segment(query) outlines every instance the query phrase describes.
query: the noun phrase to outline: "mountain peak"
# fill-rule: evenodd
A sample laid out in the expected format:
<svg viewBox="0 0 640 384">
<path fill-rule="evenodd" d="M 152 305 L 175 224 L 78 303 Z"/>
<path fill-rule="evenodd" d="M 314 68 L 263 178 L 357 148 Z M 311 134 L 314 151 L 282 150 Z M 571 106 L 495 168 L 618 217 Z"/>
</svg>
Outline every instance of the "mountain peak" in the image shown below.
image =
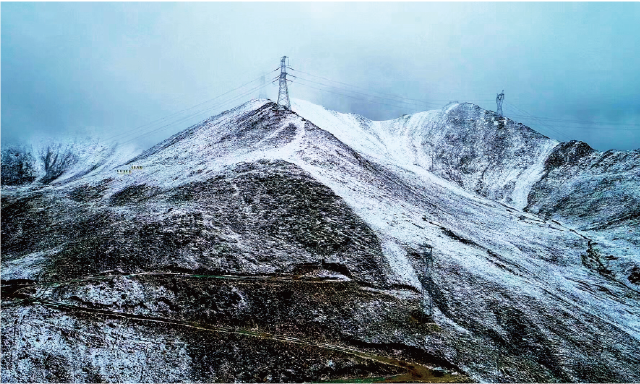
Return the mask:
<svg viewBox="0 0 640 384">
<path fill-rule="evenodd" d="M 283 381 L 311 381 L 384 376 L 414 380 L 441 377 L 447 381 L 638 381 L 637 358 L 640 348 L 640 268 L 638 236 L 638 153 L 595 152 L 579 143 L 559 144 L 515 122 L 470 104 L 456 104 L 387 121 L 373 121 L 354 114 L 340 113 L 294 99 L 292 111 L 280 111 L 270 100 L 253 100 L 182 131 L 127 162 L 127 173 L 105 165 L 75 178 L 74 168 L 50 182 L 51 188 L 2 188 L 3 315 L 3 381 L 58 380 L 62 366 L 73 372 L 65 375 L 84 381 L 158 381 L 172 371 L 171 381 L 244 381 L 271 376 Z M 131 366 L 117 350 L 125 347 L 146 369 L 112 369 Z M 170 357 L 149 351 L 148 339 L 170 348 Z M 4 358 L 21 354 L 19 365 Z M 603 342 L 611 353 L 602 354 Z"/>
</svg>

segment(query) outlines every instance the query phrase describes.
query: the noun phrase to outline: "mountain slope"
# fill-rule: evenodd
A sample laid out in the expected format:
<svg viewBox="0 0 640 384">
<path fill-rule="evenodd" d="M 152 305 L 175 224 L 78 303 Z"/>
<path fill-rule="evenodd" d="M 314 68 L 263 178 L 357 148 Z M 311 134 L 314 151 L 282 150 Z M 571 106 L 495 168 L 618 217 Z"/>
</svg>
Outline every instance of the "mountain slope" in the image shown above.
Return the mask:
<svg viewBox="0 0 640 384">
<path fill-rule="evenodd" d="M 480 195 L 522 209 L 527 205 L 527 197 L 532 185 L 541 177 L 543 170 L 541 165 L 558 143 L 521 124 L 503 118 L 472 104 L 452 104 L 439 111 L 431 111 L 404 116 L 395 120 L 375 122 L 355 115 L 347 115 L 325 110 L 321 107 L 302 101 L 294 100 L 293 109 L 333 133 L 342 141 L 362 152 L 407 168 L 419 167 Z"/>
<path fill-rule="evenodd" d="M 123 159 L 131 157 L 134 153 L 133 149 L 109 143 L 104 143 L 97 139 L 74 140 L 66 143 L 53 143 L 41 139 L 33 145 L 25 147 L 10 147 L 2 150 L 2 186 L 35 184 L 65 183 L 84 176 L 96 171 L 110 169 Z"/>
<path fill-rule="evenodd" d="M 481 381 L 636 381 L 640 353 L 639 295 L 637 291 L 589 266 L 592 240 L 574 230 L 500 203 L 521 201 L 545 173 L 542 164 L 557 144 L 527 129 L 493 126 L 508 133 L 476 132 L 451 116 L 488 115 L 474 108 L 455 114 L 456 106 L 389 122 L 371 122 L 354 115 L 344 115 L 294 101 L 294 112 L 277 112 L 273 103 L 258 99 L 209 119 L 168 139 L 126 163 L 144 168 L 127 176 L 105 169 L 48 189 L 2 188 L 3 298 L 7 297 L 3 331 L 3 381 L 66 381 L 91 374 L 110 381 L 164 381 L 158 367 L 165 367 L 171 380 L 315 380 L 358 376 L 399 374 L 409 361 L 417 367 L 445 370 L 440 380 L 466 380 L 459 372 Z M 233 335 L 233 352 L 216 343 L 224 332 L 264 338 L 273 349 L 259 349 L 253 341 Z M 117 349 L 127 349 L 151 363 L 145 372 L 127 366 Z M 154 334 L 175 358 L 171 361 L 149 351 L 147 342 Z M 459 161 L 466 156 L 486 161 L 460 170 Z M 94 340 L 67 332 L 70 327 L 96 335 Z M 301 357 L 288 363 L 275 360 L 283 352 Z M 510 143 L 500 157 L 486 159 L 504 143 Z M 426 141 L 441 148 L 439 156 L 426 149 Z M 101 324 L 113 324 L 118 331 L 99 330 Z M 411 367 L 409 381 L 423 380 Z M 492 144 L 487 149 L 478 144 L 480 136 Z M 509 156 L 525 157 L 516 165 Z M 307 345 L 303 353 L 295 345 Z M 30 347 L 28 355 L 17 352 Z"/>
<path fill-rule="evenodd" d="M 545 219 L 553 219 L 581 232 L 592 241 L 587 264 L 595 270 L 634 290 L 638 290 L 637 280 L 640 269 L 639 225 L 638 208 L 640 204 L 640 151 L 595 151 L 585 143 L 579 142 L 558 143 L 521 124 L 469 103 L 448 105 L 441 110 L 420 113 L 389 121 L 375 122 L 356 115 L 338 113 L 304 101 L 294 100 L 293 109 L 335 135 L 342 141 L 381 162 L 396 165 L 415 173 L 427 171 L 452 182 L 466 190 L 508 205 L 516 209 L 542 214 Z"/>
</svg>

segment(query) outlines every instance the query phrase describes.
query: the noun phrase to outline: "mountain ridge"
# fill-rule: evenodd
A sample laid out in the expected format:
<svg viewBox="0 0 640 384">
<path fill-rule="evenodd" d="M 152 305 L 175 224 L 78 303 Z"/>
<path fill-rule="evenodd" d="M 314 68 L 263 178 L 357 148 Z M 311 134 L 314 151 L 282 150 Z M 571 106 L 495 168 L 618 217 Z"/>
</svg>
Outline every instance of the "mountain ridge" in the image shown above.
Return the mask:
<svg viewBox="0 0 640 384">
<path fill-rule="evenodd" d="M 506 205 L 475 192 L 479 177 L 487 177 L 482 192 L 505 199 L 521 189 L 509 186 L 510 178 L 526 173 L 534 176 L 523 186 L 536 185 L 544 176 L 532 183 L 550 140 L 504 119 L 504 128 L 491 122 L 492 113 L 454 104 L 443 111 L 426 112 L 391 122 L 374 122 L 293 102 L 293 111 L 277 111 L 274 102 L 254 100 L 193 126 L 125 163 L 144 167 L 120 177 L 104 168 L 79 179 L 31 191 L 3 187 L 2 206 L 3 290 L 27 280 L 30 288 L 49 282 L 61 285 L 42 291 L 48 299 L 74 308 L 63 315 L 83 330 L 91 327 L 74 312 L 99 307 L 121 316 L 141 316 L 247 327 L 254 322 L 258 328 L 290 337 L 310 337 L 305 328 L 342 345 L 394 345 L 400 355 L 426 365 L 445 361 L 447 368 L 479 381 L 640 381 L 634 369 L 640 355 L 640 311 L 637 286 L 628 279 L 638 257 L 619 250 L 617 245 L 634 238 L 611 240 L 607 231 L 583 232 Z M 43 355 L 69 362 L 80 355 L 55 327 L 65 325 L 42 316 L 40 306 L 26 302 L 2 312 L 5 323 L 27 313 L 35 321 L 52 325 L 43 333 L 21 324 L 3 330 L 3 347 L 11 352 L 31 343 L 38 346 L 20 365 L 3 357 L 3 381 L 28 381 L 30 370 L 45 376 L 53 371 L 39 362 Z M 518 165 L 514 175 L 502 174 L 511 163 L 507 155 L 481 166 L 500 165 L 492 176 L 471 164 L 465 172 L 456 169 L 464 155 L 481 157 L 492 148 L 474 148 L 481 140 L 468 140 L 446 133 L 461 124 L 460 131 L 484 135 L 486 130 L 523 133 L 524 139 L 489 135 L 491 143 L 515 143 L 514 148 L 544 148 Z M 354 314 L 333 297 L 297 296 L 324 310 L 316 313 L 294 299 L 262 308 L 255 297 L 277 301 L 269 282 L 244 283 L 244 278 L 300 279 L 302 285 L 319 279 L 328 286 L 343 287 L 353 299 Z M 169 366 L 192 366 L 202 360 L 219 378 L 249 380 L 240 364 L 224 372 L 189 341 Z M 122 359 L 97 344 L 70 339 L 96 351 L 100 359 L 81 356 L 84 362 L 110 381 L 121 381 L 110 367 L 121 365 Z M 444 148 L 451 148 L 461 140 L 472 147 L 433 153 L 416 150 L 428 133 L 438 129 Z M 196 283 L 197 276 L 237 276 L 219 296 Z M 150 329 L 119 324 L 129 338 L 139 338 Z M 474 132 L 462 117 L 483 115 L 489 120 L 473 121 Z M 425 328 L 420 313 L 427 315 L 439 328 Z M 321 378 L 297 369 L 298 376 L 273 376 L 312 379 Z M 47 336 L 56 341 L 52 344 L 36 344 L 35 339 Z M 398 135 L 399 129 L 409 127 L 418 136 Z M 10 333 L 20 332 L 28 341 L 12 340 Z M 160 377 L 157 368 L 147 373 L 149 379 Z M 628 221 L 621 228 L 632 231 L 636 222 Z M 163 338 L 187 338 L 162 331 Z M 187 368 L 181 379 L 194 379 Z M 158 363 L 162 359 L 137 351 Z M 79 366 L 70 372 L 81 376 Z M 125 376 L 140 381 L 144 376 Z M 391 353 L 382 347 L 376 353 Z M 273 319 L 262 316 L 273 311 Z"/>
</svg>

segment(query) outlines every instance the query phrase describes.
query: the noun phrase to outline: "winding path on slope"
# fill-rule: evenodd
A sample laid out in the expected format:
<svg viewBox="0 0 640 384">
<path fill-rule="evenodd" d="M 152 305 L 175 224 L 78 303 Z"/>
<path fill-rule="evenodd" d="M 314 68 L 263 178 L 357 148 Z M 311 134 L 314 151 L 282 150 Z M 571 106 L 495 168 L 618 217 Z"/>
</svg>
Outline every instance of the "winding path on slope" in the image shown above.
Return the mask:
<svg viewBox="0 0 640 384">
<path fill-rule="evenodd" d="M 278 282 L 295 280 L 302 283 L 321 284 L 329 284 L 344 281 L 332 279 L 301 279 L 297 276 L 258 276 L 236 275 L 199 275 L 180 273 L 163 273 L 145 272 L 136 274 L 122 275 L 104 275 L 66 281 L 49 282 L 41 284 L 27 282 L 11 286 L 3 285 L 3 297 L 9 300 L 9 305 L 38 305 L 72 313 L 80 312 L 92 315 L 99 315 L 139 322 L 151 322 L 215 333 L 231 334 L 268 340 L 288 344 L 295 344 L 324 350 L 337 352 L 399 368 L 406 371 L 397 375 L 374 377 L 347 377 L 342 379 L 326 380 L 329 382 L 472 382 L 469 378 L 456 372 L 452 372 L 444 368 L 431 367 L 411 361 L 391 357 L 360 350 L 350 347 L 305 339 L 284 335 L 277 335 L 270 332 L 262 332 L 258 330 L 238 327 L 216 326 L 194 322 L 183 321 L 157 316 L 147 316 L 96 308 L 92 308 L 51 300 L 43 297 L 47 289 L 68 284 L 104 280 L 116 277 L 157 276 L 177 276 L 189 278 L 209 278 L 241 281 L 245 282 L 258 281 Z M 19 292 L 36 286 L 41 285 L 45 290 L 37 290 L 34 296 Z"/>
</svg>

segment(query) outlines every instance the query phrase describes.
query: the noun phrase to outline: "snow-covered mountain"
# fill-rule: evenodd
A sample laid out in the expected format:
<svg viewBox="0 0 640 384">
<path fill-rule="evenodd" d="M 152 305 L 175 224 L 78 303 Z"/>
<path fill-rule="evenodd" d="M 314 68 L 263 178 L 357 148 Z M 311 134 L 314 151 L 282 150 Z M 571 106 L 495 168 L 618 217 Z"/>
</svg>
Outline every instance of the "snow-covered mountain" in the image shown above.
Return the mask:
<svg viewBox="0 0 640 384">
<path fill-rule="evenodd" d="M 428 172 L 450 181 L 466 190 L 507 205 L 517 210 L 536 213 L 545 219 L 560 222 L 572 229 L 583 231 L 591 241 L 590 265 L 632 289 L 638 290 L 637 282 L 640 278 L 640 238 L 637 229 L 640 224 L 640 149 L 633 151 L 596 151 L 583 142 L 558 143 L 513 120 L 502 118 L 473 104 L 449 104 L 440 111 L 431 111 L 410 115 L 394 120 L 378 122 L 368 120 L 358 115 L 342 114 L 302 100 L 294 100 L 293 110 L 315 122 L 348 145 L 383 163 L 396 165 L 412 172 Z"/>
<path fill-rule="evenodd" d="M 348 115 L 327 111 L 322 107 L 303 101 L 296 100 L 292 109 L 333 133 L 341 140 L 359 151 L 383 161 L 390 162 L 408 169 L 420 168 L 455 183 L 461 187 L 485 197 L 508 204 L 520 210 L 527 206 L 527 196 L 533 184 L 539 180 L 543 170 L 543 162 L 558 143 L 520 124 L 500 117 L 473 104 L 449 104 L 441 111 L 431 111 L 409 115 L 391 121 L 370 121 L 356 115 Z"/>
<path fill-rule="evenodd" d="M 291 111 L 278 112 L 270 100 L 254 100 L 183 131 L 130 160 L 57 183 L 2 187 L 3 381 L 301 381 L 382 376 L 404 381 L 639 381 L 640 329 L 638 215 L 638 152 L 595 152 L 581 143 L 559 143 L 471 104 L 460 104 L 377 123 L 356 115 L 338 113 L 295 99 Z M 116 174 L 115 169 L 140 166 L 129 174 Z"/>
<path fill-rule="evenodd" d="M 84 176 L 95 171 L 110 170 L 124 159 L 132 157 L 135 153 L 135 149 L 130 146 L 120 146 L 115 143 L 106 143 L 96 138 L 76 139 L 61 143 L 56 143 L 44 138 L 40 138 L 33 144 L 27 147 L 9 147 L 2 150 L 2 186 L 23 185 L 32 183 L 43 184 L 61 184 Z"/>
</svg>

